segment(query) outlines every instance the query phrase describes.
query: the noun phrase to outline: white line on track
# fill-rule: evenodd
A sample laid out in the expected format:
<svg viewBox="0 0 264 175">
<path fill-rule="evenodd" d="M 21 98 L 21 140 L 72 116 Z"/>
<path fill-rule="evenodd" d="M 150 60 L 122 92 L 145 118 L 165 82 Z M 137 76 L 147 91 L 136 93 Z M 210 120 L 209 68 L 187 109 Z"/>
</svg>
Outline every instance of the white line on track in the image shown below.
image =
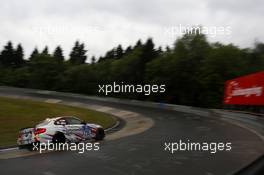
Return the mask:
<svg viewBox="0 0 264 175">
<path fill-rule="evenodd" d="M 4 152 L 9 151 L 16 150 L 20 149 L 17 147 L 12 148 L 0 149 L 0 152 Z"/>
</svg>

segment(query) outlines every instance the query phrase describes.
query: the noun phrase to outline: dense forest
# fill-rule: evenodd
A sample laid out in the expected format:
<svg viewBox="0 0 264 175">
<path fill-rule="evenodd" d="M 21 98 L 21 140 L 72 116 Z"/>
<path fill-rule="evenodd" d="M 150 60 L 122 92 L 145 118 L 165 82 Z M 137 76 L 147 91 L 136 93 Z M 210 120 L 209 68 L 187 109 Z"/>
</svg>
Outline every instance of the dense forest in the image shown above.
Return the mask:
<svg viewBox="0 0 264 175">
<path fill-rule="evenodd" d="M 104 56 L 99 58 L 91 57 L 91 63 L 87 63 L 87 51 L 84 43 L 76 41 L 69 56 L 65 58 L 63 50 L 60 46 L 56 47 L 54 51 L 50 52 L 48 46 L 41 51 L 35 48 L 29 58 L 25 58 L 22 45 L 13 46 L 12 42 L 8 42 L 1 51 L 0 58 L 0 85 L 42 89 L 61 91 L 79 93 L 91 95 L 100 95 L 98 92 L 98 84 L 106 84 L 116 82 L 123 82 L 129 84 L 166 84 L 166 92 L 161 94 L 152 94 L 148 96 L 135 93 L 115 94 L 115 97 L 137 99 L 204 107 L 221 107 L 222 103 L 224 84 L 226 80 L 251 73 L 264 70 L 264 43 L 256 43 L 254 47 L 242 49 L 232 44 L 212 43 L 208 41 L 205 35 L 201 34 L 186 34 L 176 40 L 174 46 L 163 48 L 155 46 L 151 37 L 144 42 L 140 40 L 134 45 L 124 48 L 120 45 L 107 52 Z"/>
</svg>

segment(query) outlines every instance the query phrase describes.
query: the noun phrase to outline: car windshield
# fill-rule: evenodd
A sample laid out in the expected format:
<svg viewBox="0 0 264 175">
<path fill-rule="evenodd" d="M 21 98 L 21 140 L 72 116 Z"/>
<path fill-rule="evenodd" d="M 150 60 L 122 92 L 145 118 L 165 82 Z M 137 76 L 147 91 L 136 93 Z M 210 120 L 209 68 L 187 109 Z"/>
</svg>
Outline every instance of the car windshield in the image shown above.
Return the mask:
<svg viewBox="0 0 264 175">
<path fill-rule="evenodd" d="M 72 125 L 77 124 L 81 124 L 82 122 L 82 121 L 76 118 L 72 117 L 68 117 L 67 119 L 66 117 L 67 123 L 67 124 Z"/>
</svg>

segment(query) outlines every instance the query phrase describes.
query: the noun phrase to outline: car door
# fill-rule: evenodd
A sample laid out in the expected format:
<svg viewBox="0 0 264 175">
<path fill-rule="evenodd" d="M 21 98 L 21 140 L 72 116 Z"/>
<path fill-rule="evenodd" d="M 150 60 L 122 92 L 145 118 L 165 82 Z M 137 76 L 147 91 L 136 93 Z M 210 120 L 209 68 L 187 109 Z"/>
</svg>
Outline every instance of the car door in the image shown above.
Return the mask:
<svg viewBox="0 0 264 175">
<path fill-rule="evenodd" d="M 85 131 L 85 124 L 82 123 L 82 121 L 74 117 L 69 117 L 67 118 L 66 119 L 67 123 L 66 126 L 67 132 L 70 137 L 70 140 L 74 142 L 76 142 L 81 141 L 86 139 L 87 131 Z"/>
</svg>

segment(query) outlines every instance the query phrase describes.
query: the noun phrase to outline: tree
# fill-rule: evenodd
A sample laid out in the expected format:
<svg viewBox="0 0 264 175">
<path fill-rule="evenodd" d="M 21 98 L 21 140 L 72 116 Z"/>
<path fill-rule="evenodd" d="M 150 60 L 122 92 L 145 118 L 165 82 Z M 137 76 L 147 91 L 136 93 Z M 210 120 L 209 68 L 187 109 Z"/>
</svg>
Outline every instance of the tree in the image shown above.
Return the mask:
<svg viewBox="0 0 264 175">
<path fill-rule="evenodd" d="M 70 57 L 69 62 L 72 64 L 78 65 L 80 64 L 84 64 L 87 58 L 86 54 L 87 50 L 85 50 L 85 46 L 82 42 L 80 45 L 79 41 L 76 41 L 74 46 L 70 54 Z"/>
<path fill-rule="evenodd" d="M 95 56 L 92 56 L 91 61 L 92 64 L 95 64 L 96 60 Z"/>
<path fill-rule="evenodd" d="M 64 68 L 63 64 L 59 63 L 54 57 L 49 55 L 40 54 L 35 56 L 33 60 L 31 61 L 30 62 L 28 66 L 30 71 L 29 81 L 29 85 L 31 88 L 48 89 L 52 90 L 56 90 L 58 88 L 56 87 L 60 85 L 61 76 L 59 76 L 63 73 L 64 69 Z"/>
<path fill-rule="evenodd" d="M 120 43 L 116 48 L 110 49 L 112 50 L 107 51 L 104 57 L 100 57 L 98 61 L 99 62 L 100 62 L 113 59 L 113 60 L 115 59 L 119 59 L 123 57 L 125 53 L 124 52 L 123 48 L 122 47 Z M 131 51 L 131 48 L 130 49 Z"/>
<path fill-rule="evenodd" d="M 98 62 L 100 62 L 108 60 L 115 59 L 115 55 L 116 55 L 115 49 L 110 49 L 112 50 L 107 51 L 104 57 L 100 57 Z"/>
<path fill-rule="evenodd" d="M 124 54 L 128 54 L 132 51 L 132 47 L 130 46 L 128 46 L 125 51 Z"/>
<path fill-rule="evenodd" d="M 166 46 L 166 52 L 169 52 L 167 53 L 171 52 L 171 48 L 168 46 Z"/>
<path fill-rule="evenodd" d="M 187 34 L 177 40 L 173 49 L 164 53 L 160 55 L 155 59 L 150 60 L 146 65 L 145 74 L 145 81 L 156 84 L 166 84 L 166 93 L 158 100 L 162 99 L 170 103 L 182 104 L 186 105 L 197 106 L 201 106 L 205 104 L 202 98 L 204 94 L 204 88 L 200 78 L 202 68 L 202 64 L 204 60 L 208 54 L 211 48 L 207 41 L 205 36 L 197 34 L 193 35 Z M 151 42 L 149 41 L 148 50 L 151 50 Z M 151 53 L 155 55 L 154 52 L 149 52 Z"/>
<path fill-rule="evenodd" d="M 256 54 L 264 54 L 264 43 L 256 42 L 255 44 L 254 51 Z"/>
<path fill-rule="evenodd" d="M 88 64 L 81 64 L 83 65 L 74 66 L 70 67 L 64 72 L 62 84 L 64 89 L 65 89 L 68 91 L 81 93 L 92 94 L 96 94 L 98 91 L 97 87 L 98 89 L 97 75 L 95 71 L 93 70 L 93 66 L 92 66 Z"/>
<path fill-rule="evenodd" d="M 43 51 L 41 55 L 36 47 L 30 57 L 30 61 L 24 66 L 18 67 L 22 64 L 24 54 L 22 46 L 20 44 L 14 49 L 12 43 L 8 42 L 0 54 L 0 85 L 4 85 L 24 87 L 57 90 L 98 95 L 98 84 L 108 84 L 114 81 L 119 83 L 130 84 L 149 84 L 166 85 L 166 93 L 153 93 L 148 96 L 145 96 L 139 93 L 130 93 L 114 94 L 112 96 L 145 100 L 151 100 L 192 106 L 209 107 L 221 107 L 223 95 L 224 82 L 229 79 L 259 71 L 263 71 L 264 65 L 264 43 L 256 43 L 255 47 L 242 49 L 231 44 L 211 43 L 208 42 L 206 36 L 195 32 L 190 32 L 176 40 L 173 47 L 167 47 L 163 51 L 161 47 L 156 48 L 151 38 L 147 39 L 143 45 L 139 39 L 135 46 L 129 46 L 124 50 L 120 44 L 107 52 L 104 57 L 99 57 L 99 61 L 96 62 L 95 55 L 91 57 L 91 64 L 83 64 L 87 58 L 84 44 L 76 41 L 71 53 L 69 62 L 75 66 L 69 66 L 69 64 L 62 64 L 63 58 L 63 51 L 60 46 L 56 47 L 52 55 L 48 55 L 48 46 Z"/>
<path fill-rule="evenodd" d="M 100 56 L 98 60 L 98 63 L 104 60 L 104 57 Z"/>
<path fill-rule="evenodd" d="M 13 57 L 15 57 L 14 62 L 17 67 L 18 67 L 24 64 L 25 60 L 24 62 L 24 52 L 22 47 L 21 44 L 18 44 L 16 50 L 14 52 L 15 56 Z"/>
<path fill-rule="evenodd" d="M 151 38 L 147 39 L 146 43 L 143 44 L 145 45 L 141 45 L 140 39 L 138 42 L 135 48 L 135 49 L 139 49 L 141 54 L 140 54 L 139 58 L 140 57 L 137 69 L 138 75 L 137 73 L 137 78 L 136 78 L 138 83 L 144 83 L 145 69 L 146 64 L 152 60 L 154 60 L 158 55 L 157 51 L 154 48 L 154 44 Z"/>
<path fill-rule="evenodd" d="M 156 50 L 154 48 L 154 44 L 152 40 L 152 38 L 149 38 L 143 46 L 142 49 L 142 53 L 141 57 L 142 57 L 144 63 L 148 62 L 152 60 L 158 56 L 158 54 Z"/>
<path fill-rule="evenodd" d="M 48 45 L 47 47 L 46 45 L 41 54 L 45 55 L 49 55 Z"/>
<path fill-rule="evenodd" d="M 238 47 L 231 45 L 225 45 L 219 44 L 215 45 L 205 57 L 200 65 L 200 71 L 199 75 L 195 75 L 201 84 L 203 89 L 202 94 L 202 100 L 200 100 L 200 105 L 217 107 L 221 104 L 223 92 L 224 82 L 229 79 L 237 77 L 246 73 L 248 67 L 252 67 L 247 62 L 248 53 L 239 49 Z"/>
<path fill-rule="evenodd" d="M 39 51 L 38 51 L 37 47 L 36 47 L 31 54 L 29 58 L 30 61 L 32 61 L 32 59 L 38 55 L 39 55 Z"/>
<path fill-rule="evenodd" d="M 140 62 L 141 58 L 140 59 L 141 50 L 139 49 L 135 49 L 130 53 L 126 55 L 121 59 L 116 60 L 112 60 L 112 62 L 110 62 L 110 69 L 108 75 L 110 81 L 123 82 L 132 83 L 134 84 L 141 83 L 137 81 L 144 75 L 140 74 L 141 72 L 137 69 L 140 67 L 141 61 Z"/>
<path fill-rule="evenodd" d="M 159 56 L 160 53 L 161 55 L 163 51 L 161 46 L 159 46 L 157 52 Z"/>
<path fill-rule="evenodd" d="M 54 51 L 53 56 L 58 62 L 63 62 L 64 60 L 63 51 L 61 47 L 59 46 L 57 46 Z"/>
<path fill-rule="evenodd" d="M 140 39 L 139 39 L 136 44 L 134 48 L 140 48 L 142 45 L 142 43 Z"/>
<path fill-rule="evenodd" d="M 118 45 L 117 49 L 116 47 L 116 57 L 115 55 L 116 59 L 118 59 L 122 58 L 122 57 L 124 53 L 123 54 L 123 49 L 121 45 Z"/>
<path fill-rule="evenodd" d="M 15 53 L 12 42 L 10 40 L 5 47 L 4 45 L 4 48 L 2 52 L 1 53 L 0 62 L 3 66 L 8 67 L 12 67 L 16 66 L 15 55 Z"/>
</svg>

